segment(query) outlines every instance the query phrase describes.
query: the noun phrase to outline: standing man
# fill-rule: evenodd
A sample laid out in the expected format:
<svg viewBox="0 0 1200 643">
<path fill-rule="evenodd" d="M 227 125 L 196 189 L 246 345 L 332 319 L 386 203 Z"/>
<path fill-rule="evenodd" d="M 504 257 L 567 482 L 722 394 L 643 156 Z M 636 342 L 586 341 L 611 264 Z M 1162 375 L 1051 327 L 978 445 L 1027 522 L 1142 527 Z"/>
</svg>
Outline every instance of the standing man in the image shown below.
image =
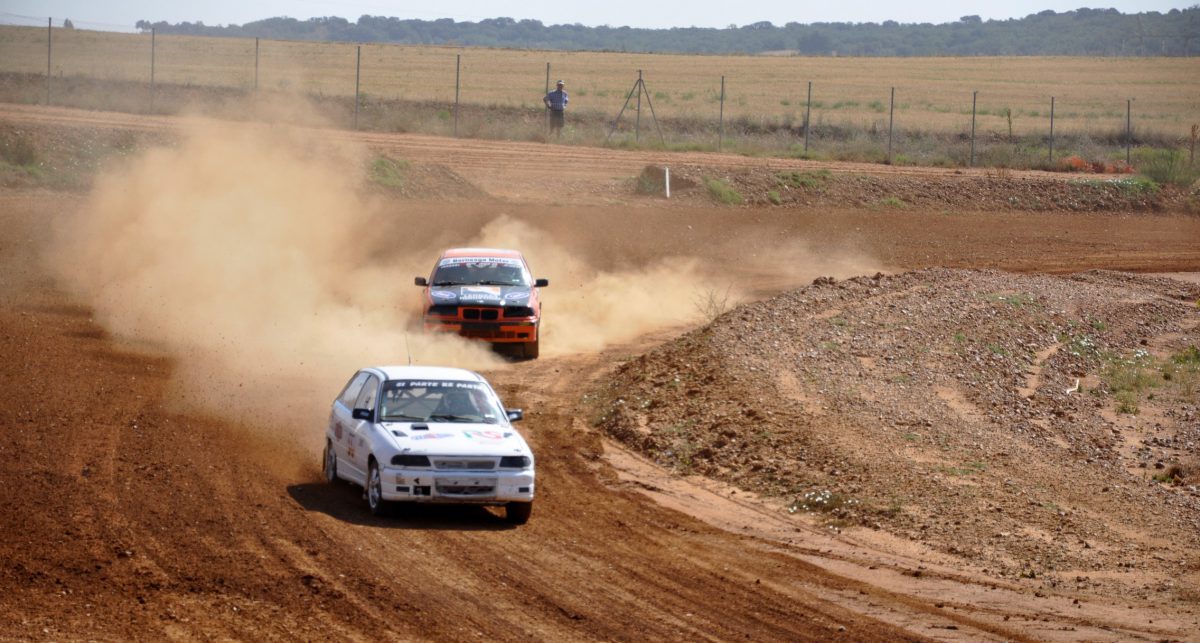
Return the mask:
<svg viewBox="0 0 1200 643">
<path fill-rule="evenodd" d="M 556 89 L 548 93 L 544 98 L 544 102 L 549 112 L 549 127 L 551 132 L 561 137 L 561 132 L 564 125 L 564 114 L 569 99 L 567 94 L 564 90 L 564 80 L 558 80 L 556 84 Z"/>
</svg>

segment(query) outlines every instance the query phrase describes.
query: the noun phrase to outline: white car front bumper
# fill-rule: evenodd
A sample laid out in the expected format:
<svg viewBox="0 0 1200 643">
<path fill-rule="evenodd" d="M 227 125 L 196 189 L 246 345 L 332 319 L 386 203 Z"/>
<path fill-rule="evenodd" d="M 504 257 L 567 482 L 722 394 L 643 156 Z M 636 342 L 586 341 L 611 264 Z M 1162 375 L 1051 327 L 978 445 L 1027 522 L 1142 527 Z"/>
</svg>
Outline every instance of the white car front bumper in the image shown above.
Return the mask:
<svg viewBox="0 0 1200 643">
<path fill-rule="evenodd" d="M 443 471 L 394 467 L 384 467 L 382 471 L 382 498 L 387 501 L 423 502 L 427 503 L 496 504 L 511 502 L 531 502 L 534 497 L 534 470 L 502 471 Z"/>
</svg>

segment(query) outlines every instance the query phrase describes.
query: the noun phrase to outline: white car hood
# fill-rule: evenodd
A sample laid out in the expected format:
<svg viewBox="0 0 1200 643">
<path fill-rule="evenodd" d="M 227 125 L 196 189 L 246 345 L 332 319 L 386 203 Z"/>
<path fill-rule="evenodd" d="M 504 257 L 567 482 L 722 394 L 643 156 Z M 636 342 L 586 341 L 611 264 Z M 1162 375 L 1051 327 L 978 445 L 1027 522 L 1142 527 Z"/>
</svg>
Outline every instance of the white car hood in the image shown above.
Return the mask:
<svg viewBox="0 0 1200 643">
<path fill-rule="evenodd" d="M 473 455 L 478 456 L 531 455 L 529 448 L 520 434 L 511 427 L 491 424 L 428 422 L 428 429 L 414 430 L 411 423 L 384 423 L 383 427 L 402 453 L 437 455 Z"/>
</svg>

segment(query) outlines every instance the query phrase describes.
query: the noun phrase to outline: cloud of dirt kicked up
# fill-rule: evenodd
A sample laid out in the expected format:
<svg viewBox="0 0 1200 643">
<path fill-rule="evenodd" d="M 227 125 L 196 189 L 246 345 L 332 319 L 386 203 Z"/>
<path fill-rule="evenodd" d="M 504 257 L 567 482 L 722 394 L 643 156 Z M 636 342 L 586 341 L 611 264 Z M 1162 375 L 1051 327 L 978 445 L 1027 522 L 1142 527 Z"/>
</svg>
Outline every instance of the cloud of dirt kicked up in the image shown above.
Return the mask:
<svg viewBox="0 0 1200 643">
<path fill-rule="evenodd" d="M 416 362 L 490 369 L 502 364 L 486 347 L 454 337 L 425 335 L 410 331 L 412 286 L 403 279 L 425 267 L 406 262 L 407 252 L 383 253 L 371 245 L 381 226 L 403 230 L 404 217 L 360 196 L 364 150 L 324 141 L 288 128 L 190 122 L 177 147 L 156 148 L 99 178 L 84 208 L 58 222 L 49 260 L 75 294 L 94 308 L 98 322 L 122 341 L 177 357 L 175 377 L 180 401 L 237 420 L 269 408 L 274 418 L 318 426 L 329 401 L 354 369 L 373 364 Z"/>
</svg>

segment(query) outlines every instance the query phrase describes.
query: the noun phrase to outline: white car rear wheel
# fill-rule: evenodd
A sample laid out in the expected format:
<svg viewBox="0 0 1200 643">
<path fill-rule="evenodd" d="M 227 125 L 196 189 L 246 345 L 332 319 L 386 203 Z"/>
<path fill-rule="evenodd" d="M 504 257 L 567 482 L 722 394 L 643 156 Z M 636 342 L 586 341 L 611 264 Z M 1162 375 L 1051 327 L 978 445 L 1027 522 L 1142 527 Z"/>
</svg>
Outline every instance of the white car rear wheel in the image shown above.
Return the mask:
<svg viewBox="0 0 1200 643">
<path fill-rule="evenodd" d="M 327 441 L 324 451 L 323 458 L 323 465 L 322 469 L 325 480 L 329 483 L 333 483 L 337 481 L 337 464 L 336 453 L 331 443 Z"/>
</svg>

